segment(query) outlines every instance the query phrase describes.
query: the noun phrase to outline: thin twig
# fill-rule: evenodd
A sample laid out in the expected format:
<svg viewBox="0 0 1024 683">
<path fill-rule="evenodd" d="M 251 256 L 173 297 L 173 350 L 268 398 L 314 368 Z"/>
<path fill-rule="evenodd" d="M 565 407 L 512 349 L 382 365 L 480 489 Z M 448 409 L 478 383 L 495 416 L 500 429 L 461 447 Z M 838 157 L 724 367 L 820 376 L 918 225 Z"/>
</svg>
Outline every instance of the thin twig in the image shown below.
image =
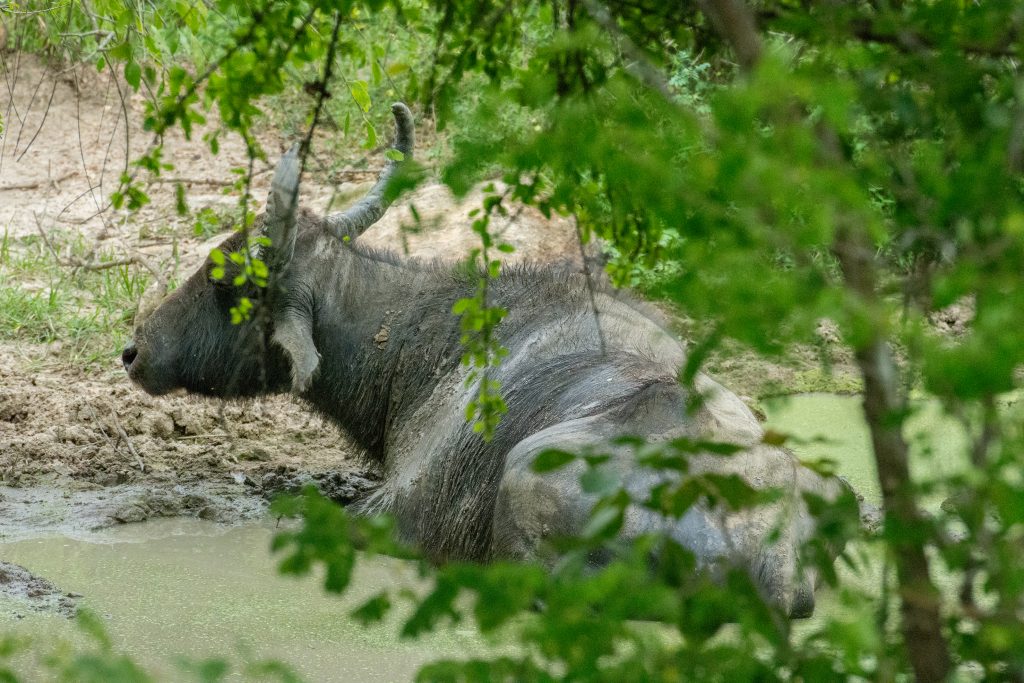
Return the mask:
<svg viewBox="0 0 1024 683">
<path fill-rule="evenodd" d="M 12 9 L 9 7 L 5 7 L 4 11 L 5 13 L 17 16 L 28 16 L 45 14 L 59 8 L 66 3 L 62 1 L 49 7 L 36 10 L 22 10 Z"/>
<path fill-rule="evenodd" d="M 85 407 L 89 410 L 89 411 L 93 421 L 106 442 L 114 452 L 116 454 L 120 454 L 120 450 L 118 449 L 116 444 L 113 440 L 107 433 L 102 424 L 93 406 L 87 403 Z"/>
<path fill-rule="evenodd" d="M 83 260 L 71 257 L 65 265 L 71 266 L 72 268 L 89 271 L 100 271 L 127 265 L 137 264 L 140 262 L 134 257 L 128 257 L 110 261 L 96 262 L 87 262 Z"/>
<path fill-rule="evenodd" d="M 166 278 L 161 271 L 157 268 L 140 252 L 136 251 L 130 256 L 108 261 L 88 261 L 74 256 L 62 257 L 52 242 L 43 226 L 38 213 L 34 213 L 33 217 L 38 231 L 45 245 L 59 266 L 76 270 L 98 271 L 132 264 L 141 266 L 151 273 L 159 284 L 165 285 Z"/>
<path fill-rule="evenodd" d="M 34 89 L 28 103 L 24 117 L 21 121 L 17 137 L 15 138 L 14 147 L 14 153 L 17 153 L 20 143 L 21 138 L 25 129 L 28 117 L 31 111 L 37 95 L 46 77 L 46 72 L 44 71 L 41 75 L 39 80 Z"/>
<path fill-rule="evenodd" d="M 672 96 L 663 70 L 655 66 L 647 56 L 621 28 L 604 5 L 594 0 L 585 0 L 585 6 L 588 12 L 595 21 L 613 37 L 620 50 L 629 61 L 625 65 L 626 70 L 639 81 L 660 93 L 666 100 L 671 101 Z"/>
<path fill-rule="evenodd" d="M 38 127 L 16 160 L 19 163 L 29 150 L 42 130 L 53 102 L 54 97 L 58 84 L 57 79 L 54 78 L 51 92 Z"/>
<path fill-rule="evenodd" d="M 117 430 L 120 437 L 126 445 L 129 451 L 135 458 L 141 472 L 145 474 L 145 465 L 140 455 L 134 447 L 127 433 L 122 424 L 116 411 L 111 404 L 110 409 Z"/>
<path fill-rule="evenodd" d="M 112 80 L 117 91 L 121 106 L 120 108 L 124 124 L 124 163 L 121 176 L 123 177 L 128 174 L 131 160 L 130 139 L 130 132 L 131 124 L 127 107 L 127 100 L 126 93 L 122 91 L 119 78 L 115 77 Z M 111 132 L 111 136 L 103 166 L 105 172 L 107 161 L 114 139 L 117 128 L 116 122 L 115 127 Z"/>
<path fill-rule="evenodd" d="M 598 336 L 600 352 L 602 356 L 606 355 L 606 344 L 603 332 L 600 323 L 600 313 L 596 303 L 595 290 L 583 241 L 582 234 L 577 215 L 573 215 L 573 221 L 578 243 L 584 275 L 591 307 Z"/>
<path fill-rule="evenodd" d="M 94 187 L 90 174 L 84 151 L 84 147 L 81 124 L 82 119 L 81 112 L 81 89 L 78 76 L 78 68 L 73 71 L 77 95 L 76 100 L 76 118 L 78 145 L 83 170 L 89 190 L 96 208 L 99 209 L 101 205 L 101 201 L 93 191 Z"/>
<path fill-rule="evenodd" d="M 167 184 L 203 185 L 218 186 L 231 186 L 238 182 L 237 179 L 205 178 L 195 178 L 160 176 L 147 181 L 148 185 Z M 266 174 L 274 170 L 273 167 L 269 167 L 253 172 L 253 177 Z"/>
<path fill-rule="evenodd" d="M 0 186 L 0 192 L 28 190 L 32 189 L 36 189 L 44 185 L 49 185 L 53 186 L 76 175 L 74 171 L 69 171 L 56 178 L 48 178 L 44 180 L 30 181 L 29 182 Z"/>
</svg>

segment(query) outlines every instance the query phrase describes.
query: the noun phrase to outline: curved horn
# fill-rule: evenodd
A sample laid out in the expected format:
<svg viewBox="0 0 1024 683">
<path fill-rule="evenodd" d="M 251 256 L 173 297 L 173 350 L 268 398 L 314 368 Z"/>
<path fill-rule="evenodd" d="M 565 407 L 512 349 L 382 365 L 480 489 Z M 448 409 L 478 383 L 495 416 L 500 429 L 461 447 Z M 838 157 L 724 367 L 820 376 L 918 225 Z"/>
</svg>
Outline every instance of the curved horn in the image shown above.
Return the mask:
<svg viewBox="0 0 1024 683">
<path fill-rule="evenodd" d="M 270 240 L 272 252 L 272 262 L 267 264 L 273 269 L 282 267 L 290 261 L 294 248 L 296 234 L 295 225 L 296 208 L 301 166 L 298 155 L 299 145 L 295 144 L 280 160 L 275 170 L 267 203 L 264 226 L 265 234 Z"/>
<path fill-rule="evenodd" d="M 355 238 L 383 216 L 389 204 L 384 198 L 384 191 L 394 175 L 400 162 L 389 159 L 377 182 L 363 198 L 345 211 L 328 215 L 325 219 L 328 228 L 338 239 Z M 393 148 L 402 153 L 404 159 L 412 158 L 414 143 L 414 124 L 411 111 L 404 103 L 396 102 L 391 107 L 396 123 L 396 140 Z"/>
</svg>

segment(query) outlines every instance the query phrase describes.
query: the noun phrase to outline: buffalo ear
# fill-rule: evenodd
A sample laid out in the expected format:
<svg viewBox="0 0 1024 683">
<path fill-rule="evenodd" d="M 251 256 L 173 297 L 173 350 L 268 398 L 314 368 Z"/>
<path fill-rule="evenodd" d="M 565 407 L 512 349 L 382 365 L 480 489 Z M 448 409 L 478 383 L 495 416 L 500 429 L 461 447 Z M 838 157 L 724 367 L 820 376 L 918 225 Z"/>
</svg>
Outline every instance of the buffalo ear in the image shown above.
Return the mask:
<svg viewBox="0 0 1024 683">
<path fill-rule="evenodd" d="M 290 309 L 275 317 L 272 341 L 284 350 L 291 368 L 292 390 L 296 395 L 301 395 L 307 391 L 318 374 L 321 357 L 312 338 L 312 329 L 309 316 Z"/>
<path fill-rule="evenodd" d="M 265 216 L 264 233 L 271 243 L 271 256 L 267 263 L 271 270 L 279 270 L 290 262 L 294 249 L 296 234 L 296 212 L 301 166 L 298 154 L 300 145 L 295 144 L 280 160 L 275 170 L 268 199 Z"/>
</svg>

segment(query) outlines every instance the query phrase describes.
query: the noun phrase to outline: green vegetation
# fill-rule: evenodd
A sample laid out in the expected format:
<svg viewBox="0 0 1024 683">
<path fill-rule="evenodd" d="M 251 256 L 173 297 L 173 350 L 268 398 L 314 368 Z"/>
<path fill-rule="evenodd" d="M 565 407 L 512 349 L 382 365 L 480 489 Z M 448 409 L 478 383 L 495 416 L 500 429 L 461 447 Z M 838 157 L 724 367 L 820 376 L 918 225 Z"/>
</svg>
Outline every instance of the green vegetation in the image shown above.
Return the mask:
<svg viewBox="0 0 1024 683">
<path fill-rule="evenodd" d="M 54 233 L 45 239 L 35 235 L 16 240 L 5 235 L 0 247 L 0 339 L 42 343 L 60 342 L 60 356 L 72 364 L 87 369 L 108 365 L 121 346 L 139 300 L 151 280 L 149 273 L 111 253 L 90 254 L 82 239 Z"/>
<path fill-rule="evenodd" d="M 12 30 L 22 47 L 118 69 L 147 102 L 146 127 L 158 140 L 123 179 L 112 203 L 133 208 L 146 204 L 141 177 L 163 172 L 162 135 L 178 125 L 187 133 L 214 111 L 220 127 L 206 139 L 215 154 L 221 135 L 240 134 L 254 158 L 264 155 L 252 133 L 268 103 L 287 101 L 293 131 L 307 134 L 327 90 L 324 125 L 357 132 L 367 150 L 376 147 L 388 98 L 417 100 L 449 136 L 429 159 L 456 193 L 500 173 L 513 199 L 574 217 L 584 237 L 600 237 L 609 245 L 611 277 L 671 302 L 699 325 L 684 383 L 722 343 L 737 343 L 772 358 L 797 344 L 814 344 L 819 320 L 833 320 L 860 376 L 886 517 L 876 537 L 860 538 L 855 504 L 809 500 L 823 531 L 804 553 L 828 584 L 839 582 L 825 550 L 848 544 L 839 561 L 856 574 L 883 576 L 880 587 L 840 586 L 845 609 L 804 633 L 763 603 L 741 571 L 711 583 L 684 548 L 653 539 L 624 550 L 612 546 L 629 494 L 591 469 L 584 488 L 602 498 L 584 538 L 565 540 L 565 560 L 550 574 L 525 565 L 426 567 L 434 588 L 417 603 L 403 633 L 411 637 L 454 621 L 473 620 L 483 632 L 513 624 L 521 649 L 496 660 L 438 662 L 421 671 L 422 680 L 632 680 L 1019 679 L 1024 676 L 1024 442 L 1020 405 L 1000 405 L 1000 397 L 1019 388 L 1024 357 L 1024 280 L 1024 89 L 1019 72 L 1024 8 L 1019 2 L 707 0 L 694 4 L 631 0 L 281 2 L 229 0 L 124 4 L 99 0 L 69 6 L 43 26 L 24 20 Z M 355 520 L 311 492 L 278 508 L 304 518 L 301 530 L 280 535 L 285 572 L 302 573 L 322 564 L 330 590 L 344 590 L 359 548 L 396 551 L 382 520 Z M 938 402 L 964 429 L 969 467 L 921 485 L 909 476 L 907 422 L 919 404 L 908 400 L 912 387 Z M 704 478 L 643 502 L 669 515 L 679 515 L 697 500 L 732 507 L 757 505 L 762 498 L 734 482 Z M 468 360 L 484 374 L 502 355 L 489 333 L 502 317 L 487 305 L 486 277 L 476 297 L 463 303 Z M 54 326 L 52 285 L 47 293 L 6 295 L 4 334 L 47 335 Z M 955 342 L 933 331 L 929 316 L 956 302 L 970 302 L 974 314 L 968 332 Z M 487 383 L 473 414 L 486 433 L 501 415 L 500 389 Z M 650 467 L 686 468 L 686 447 L 651 456 L 638 445 Z M 398 598 L 382 593 L 354 613 L 361 620 L 378 619 Z M 618 558 L 601 571 L 586 571 L 584 559 L 601 548 Z M 337 51 L 336 78 L 318 81 L 325 57 Z M 483 266 L 491 273 L 486 218 L 480 219 Z M 933 514 L 922 513 L 922 501 L 935 496 L 949 501 Z M 959 587 L 953 594 L 935 588 L 940 572 Z M 571 456 L 555 454 L 540 465 L 554 467 Z M 654 638 L 638 617 L 661 624 Z M 414 183 L 413 172 L 394 185 L 395 192 Z M 244 193 L 240 224 L 249 224 Z"/>
</svg>

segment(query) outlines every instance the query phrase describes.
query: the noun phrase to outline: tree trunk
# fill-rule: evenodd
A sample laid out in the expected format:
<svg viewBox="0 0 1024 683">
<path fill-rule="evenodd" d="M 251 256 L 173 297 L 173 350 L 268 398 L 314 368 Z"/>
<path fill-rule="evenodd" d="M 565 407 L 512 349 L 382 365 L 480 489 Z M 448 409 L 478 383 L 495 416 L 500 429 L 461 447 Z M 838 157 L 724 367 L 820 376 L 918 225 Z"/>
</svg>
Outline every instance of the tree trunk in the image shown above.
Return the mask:
<svg viewBox="0 0 1024 683">
<path fill-rule="evenodd" d="M 855 357 L 864 382 L 864 412 L 870 431 L 885 510 L 885 539 L 896 563 L 904 643 L 917 681 L 943 681 L 950 674 L 951 662 L 947 643 L 941 628 L 940 595 L 930 577 L 925 545 L 928 538 L 928 523 L 916 504 L 908 463 L 908 447 L 903 434 L 906 400 L 899 384 L 898 374 L 889 345 L 879 328 L 886 323 L 881 319 L 868 336 L 857 344 Z M 847 285 L 869 305 L 877 303 L 876 286 L 871 250 L 850 237 L 846 230 L 837 232 L 836 250 Z"/>
<path fill-rule="evenodd" d="M 888 322 L 880 317 L 867 336 L 855 344 L 856 361 L 864 381 L 864 411 L 869 428 L 882 492 L 885 515 L 886 542 L 895 559 L 901 607 L 902 631 L 905 647 L 917 680 L 928 682 L 945 680 L 952 667 L 948 645 L 941 629 L 940 596 L 930 577 L 925 547 L 929 535 L 927 521 L 917 507 L 908 464 L 908 448 L 902 432 L 906 410 L 906 400 L 901 389 L 891 351 L 883 331 Z M 755 68 L 761 54 L 761 43 L 752 12 L 742 0 L 700 0 L 700 6 L 717 30 L 734 48 L 745 71 Z M 878 309 L 873 253 L 865 234 L 852 226 L 839 226 L 834 245 L 847 286 L 869 307 Z M 821 130 L 823 155 L 835 163 L 845 163 L 834 134 L 828 130 Z"/>
</svg>

